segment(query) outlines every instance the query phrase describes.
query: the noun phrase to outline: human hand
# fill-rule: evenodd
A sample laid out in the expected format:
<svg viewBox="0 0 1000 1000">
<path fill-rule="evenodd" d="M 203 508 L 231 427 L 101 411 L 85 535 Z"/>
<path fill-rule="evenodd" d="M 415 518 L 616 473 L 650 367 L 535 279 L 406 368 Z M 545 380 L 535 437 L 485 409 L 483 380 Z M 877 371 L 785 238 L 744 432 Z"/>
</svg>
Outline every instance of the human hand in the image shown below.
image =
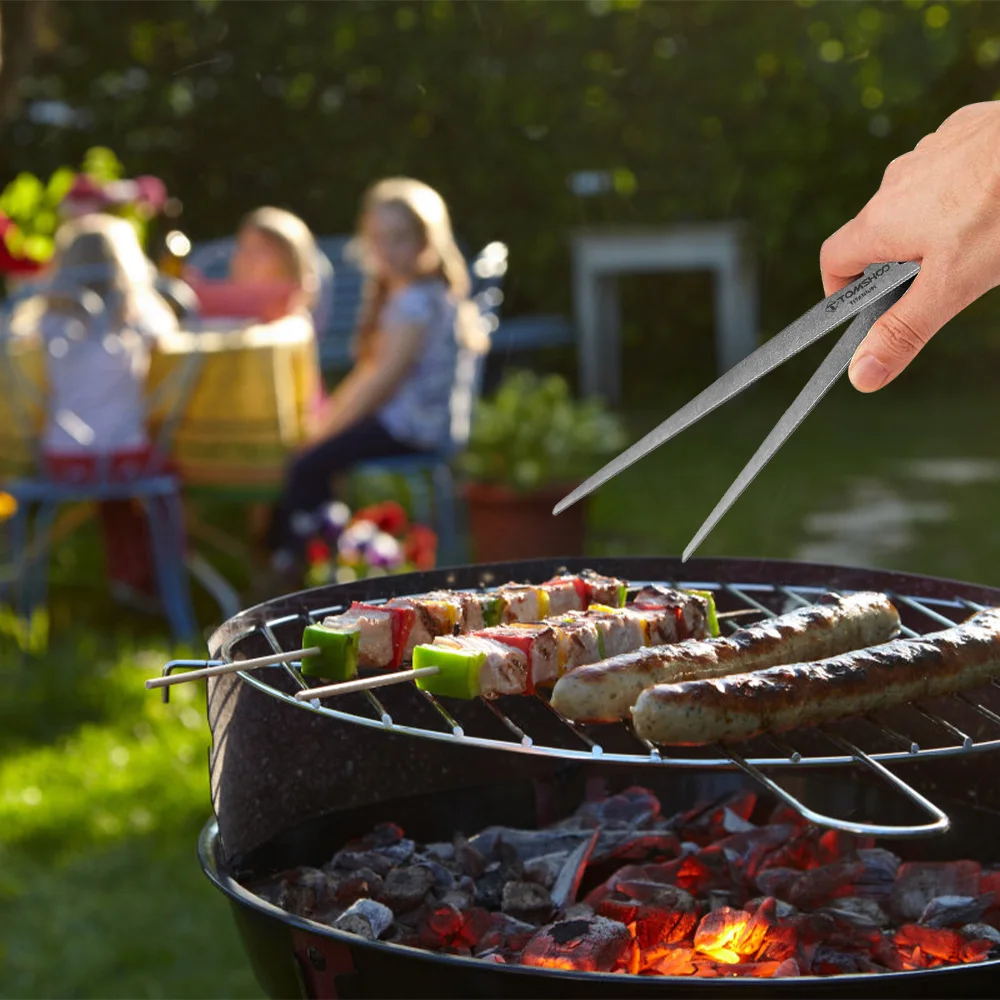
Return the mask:
<svg viewBox="0 0 1000 1000">
<path fill-rule="evenodd" d="M 1000 281 L 1000 100 L 965 106 L 948 118 L 935 132 L 922 139 L 912 151 L 890 162 L 878 191 L 856 217 L 825 241 L 819 257 L 824 287 L 827 296 L 847 284 L 872 263 L 887 261 L 918 261 L 922 268 L 907 293 L 878 320 L 857 350 L 848 371 L 853 385 L 862 392 L 876 391 L 896 377 L 943 325 Z"/>
</svg>

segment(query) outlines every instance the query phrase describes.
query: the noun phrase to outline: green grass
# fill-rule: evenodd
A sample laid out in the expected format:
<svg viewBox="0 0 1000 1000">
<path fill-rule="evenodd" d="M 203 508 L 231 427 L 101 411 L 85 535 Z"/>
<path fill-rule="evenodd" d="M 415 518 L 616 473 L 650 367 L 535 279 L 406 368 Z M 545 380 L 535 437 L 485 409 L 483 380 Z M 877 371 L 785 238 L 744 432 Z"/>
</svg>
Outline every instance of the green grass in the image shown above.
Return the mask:
<svg viewBox="0 0 1000 1000">
<path fill-rule="evenodd" d="M 259 997 L 224 901 L 202 876 L 195 858 L 196 832 L 209 814 L 203 693 L 193 688 L 177 688 L 168 707 L 142 686 L 174 654 L 153 623 L 111 609 L 103 594 L 94 533 L 86 531 L 56 554 L 51 646 L 41 657 L 22 657 L 8 623 L 0 629 L 0 997 Z M 989 391 L 950 392 L 911 379 L 867 399 L 840 385 L 820 406 L 707 540 L 701 554 L 792 557 L 825 538 L 815 515 L 851 511 L 857 496 L 875 498 L 888 512 L 881 529 L 893 544 L 879 547 L 877 534 L 860 561 L 996 585 L 1000 583 L 1000 482 L 988 478 L 962 486 L 924 480 L 907 471 L 912 460 L 966 458 L 998 461 L 996 415 Z M 596 493 L 591 510 L 591 553 L 678 554 L 793 395 L 816 359 L 810 358 L 793 373 L 724 408 Z M 664 372 L 646 395 L 656 404 L 633 412 L 632 428 L 638 435 L 695 391 Z M 910 502 L 926 519 L 898 522 Z M 861 509 L 847 517 L 847 527 L 869 515 Z"/>
<path fill-rule="evenodd" d="M 784 446 L 703 543 L 697 554 L 781 558 L 804 557 L 821 540 L 832 561 L 850 562 L 1000 585 L 1000 523 L 995 517 L 1000 491 L 1000 452 L 995 405 L 990 390 L 957 391 L 903 382 L 867 398 L 839 384 Z M 748 399 L 733 401 L 616 478 L 593 496 L 590 548 L 595 553 L 679 554 L 794 396 L 797 387 L 787 381 L 755 387 Z M 861 548 L 835 545 L 810 523 L 817 515 L 848 511 L 863 499 L 886 508 L 882 543 Z M 965 484 L 927 480 L 913 474 L 913 462 L 976 460 L 985 479 Z M 684 394 L 633 422 L 636 438 L 686 398 Z M 894 512 L 906 514 L 905 506 L 914 504 L 916 519 L 900 518 L 906 536 L 893 542 Z"/>
<path fill-rule="evenodd" d="M 39 658 L 24 658 L 6 644 L 0 683 L 0 997 L 260 997 L 223 901 L 202 875 L 195 859 L 196 835 L 210 808 L 205 758 L 208 736 L 201 690 L 177 688 L 168 707 L 142 685 L 172 655 L 164 642 L 151 638 L 116 641 L 94 629 L 77 638 L 64 634 Z"/>
</svg>

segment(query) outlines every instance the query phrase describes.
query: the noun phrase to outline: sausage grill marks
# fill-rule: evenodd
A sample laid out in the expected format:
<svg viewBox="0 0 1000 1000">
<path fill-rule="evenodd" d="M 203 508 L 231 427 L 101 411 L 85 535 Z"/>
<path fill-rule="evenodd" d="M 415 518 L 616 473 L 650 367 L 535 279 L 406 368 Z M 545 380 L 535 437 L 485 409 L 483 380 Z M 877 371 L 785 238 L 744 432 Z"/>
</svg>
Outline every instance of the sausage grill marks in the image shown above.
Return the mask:
<svg viewBox="0 0 1000 1000">
<path fill-rule="evenodd" d="M 654 686 L 641 694 L 633 710 L 634 731 L 642 738 L 668 745 L 702 745 L 719 741 L 742 741 L 762 733 L 818 724 L 919 699 L 950 694 L 983 684 L 1000 674 L 1000 608 L 981 611 L 960 625 L 921 637 L 897 639 L 877 646 L 811 662 L 785 665 L 750 673 Z"/>
</svg>

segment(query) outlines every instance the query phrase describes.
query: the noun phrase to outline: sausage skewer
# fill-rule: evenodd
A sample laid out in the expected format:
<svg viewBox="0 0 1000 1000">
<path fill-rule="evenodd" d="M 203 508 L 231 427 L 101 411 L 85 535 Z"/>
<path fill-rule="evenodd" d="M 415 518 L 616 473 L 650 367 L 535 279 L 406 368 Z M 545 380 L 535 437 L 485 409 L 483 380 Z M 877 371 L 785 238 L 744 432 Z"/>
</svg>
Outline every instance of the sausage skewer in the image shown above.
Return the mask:
<svg viewBox="0 0 1000 1000">
<path fill-rule="evenodd" d="M 636 734 L 655 743 L 673 745 L 702 745 L 719 741 L 742 741 L 765 732 L 775 732 L 865 713 L 914 700 L 945 695 L 981 685 L 1000 674 L 1000 609 L 988 609 L 949 629 L 919 637 L 897 639 L 878 646 L 812 662 L 779 666 L 751 673 L 655 686 L 641 694 L 632 712 Z"/>
</svg>

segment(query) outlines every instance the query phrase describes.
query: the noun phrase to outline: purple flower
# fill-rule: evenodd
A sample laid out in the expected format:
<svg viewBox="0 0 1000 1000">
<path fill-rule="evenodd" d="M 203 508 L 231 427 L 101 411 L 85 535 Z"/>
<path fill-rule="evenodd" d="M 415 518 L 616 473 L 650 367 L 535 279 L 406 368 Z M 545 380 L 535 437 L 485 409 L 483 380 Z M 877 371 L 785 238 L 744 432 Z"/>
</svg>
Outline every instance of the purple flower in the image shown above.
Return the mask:
<svg viewBox="0 0 1000 1000">
<path fill-rule="evenodd" d="M 321 537 L 330 544 L 335 544 L 349 521 L 351 516 L 350 511 L 346 504 L 338 501 L 327 505 L 319 511 L 319 521 L 318 530 Z"/>
<path fill-rule="evenodd" d="M 368 521 L 357 521 L 347 527 L 341 534 L 337 542 L 338 551 L 343 561 L 353 563 L 364 561 L 367 547 L 378 533 L 376 525 Z"/>
<path fill-rule="evenodd" d="M 366 547 L 366 560 L 371 567 L 395 568 L 401 565 L 403 561 L 403 554 L 402 549 L 398 541 L 390 535 L 384 532 L 379 532 L 371 540 Z"/>
</svg>

